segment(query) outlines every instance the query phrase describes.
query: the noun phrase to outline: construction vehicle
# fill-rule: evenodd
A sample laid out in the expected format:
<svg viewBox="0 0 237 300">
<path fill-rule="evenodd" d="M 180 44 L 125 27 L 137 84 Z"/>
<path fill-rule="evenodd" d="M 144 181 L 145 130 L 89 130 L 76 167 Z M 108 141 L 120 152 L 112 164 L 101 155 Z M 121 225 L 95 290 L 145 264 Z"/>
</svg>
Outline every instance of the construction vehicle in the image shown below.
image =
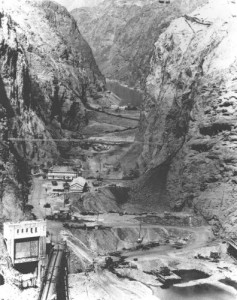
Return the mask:
<svg viewBox="0 0 237 300">
<path fill-rule="evenodd" d="M 171 272 L 169 268 L 166 266 L 162 266 L 164 267 L 160 267 L 160 269 L 159 273 L 163 276 L 170 276 Z"/>
<path fill-rule="evenodd" d="M 71 218 L 71 212 L 69 208 L 67 207 L 63 208 L 60 208 L 60 210 L 54 210 L 51 215 L 46 216 L 47 219 L 52 220 L 70 220 Z"/>
<path fill-rule="evenodd" d="M 63 227 L 66 228 L 70 229 L 68 228 L 75 229 L 86 229 L 86 224 L 69 223 L 63 223 Z"/>
<path fill-rule="evenodd" d="M 167 287 L 171 285 L 176 283 L 180 283 L 181 281 L 181 277 L 180 277 L 170 270 L 170 268 L 166 266 L 161 266 L 159 270 L 154 272 L 157 277 L 157 278 L 163 285 Z"/>
<path fill-rule="evenodd" d="M 220 256 L 219 252 L 210 252 L 210 258 L 212 262 L 219 262 L 220 258 Z"/>
<path fill-rule="evenodd" d="M 98 181 L 93 181 L 92 184 L 94 187 L 97 187 L 102 185 L 102 182 L 97 180 Z"/>
<path fill-rule="evenodd" d="M 180 241 L 177 241 L 173 243 L 173 247 L 177 249 L 182 249 L 180 248 L 184 247 L 185 244 L 187 244 L 183 241 L 179 240 Z"/>
<path fill-rule="evenodd" d="M 164 217 L 168 217 L 171 216 L 171 213 L 166 211 L 164 211 Z"/>
</svg>

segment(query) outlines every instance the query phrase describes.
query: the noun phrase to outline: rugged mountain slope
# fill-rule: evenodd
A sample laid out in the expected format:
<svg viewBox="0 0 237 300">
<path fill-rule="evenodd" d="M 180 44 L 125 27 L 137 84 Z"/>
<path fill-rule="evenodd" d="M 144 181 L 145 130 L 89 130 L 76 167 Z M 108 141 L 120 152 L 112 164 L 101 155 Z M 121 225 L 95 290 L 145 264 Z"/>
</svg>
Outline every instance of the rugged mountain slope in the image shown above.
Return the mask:
<svg viewBox="0 0 237 300">
<path fill-rule="evenodd" d="M 147 97 L 140 125 L 140 135 L 139 139 L 143 144 L 143 149 L 139 161 L 140 170 L 147 171 L 146 184 L 152 185 L 159 189 L 159 196 L 157 200 L 162 204 L 169 202 L 171 207 L 179 210 L 185 207 L 193 208 L 204 216 L 214 227 L 217 232 L 221 228 L 236 236 L 237 228 L 237 206 L 236 202 L 237 192 L 237 158 L 236 154 L 237 142 L 237 45 L 236 35 L 237 17 L 237 5 L 235 1 L 217 0 L 210 3 L 192 13 L 173 21 L 169 27 L 160 37 L 155 45 L 155 49 L 151 64 L 151 71 L 146 81 Z"/>
<path fill-rule="evenodd" d="M 99 3 L 104 1 L 102 0 L 56 0 L 55 2 L 59 3 L 59 4 L 64 6 L 70 11 L 76 8 L 83 7 L 90 7 L 95 6 Z"/>
<path fill-rule="evenodd" d="M 95 7 L 81 8 L 72 10 L 72 14 L 77 21 L 81 31 L 92 48 L 97 62 L 103 74 L 108 78 L 117 80 L 131 86 L 141 87 L 144 76 L 148 73 L 149 67 L 149 63 L 153 49 L 153 45 L 160 35 L 168 26 L 173 19 L 193 10 L 207 1 L 205 0 L 192 1 L 188 0 L 171 0 L 171 4 L 160 4 L 158 0 L 106 0 Z"/>
<path fill-rule="evenodd" d="M 43 141 L 28 142 L 27 139 L 37 138 L 42 139 L 50 139 L 64 136 L 64 129 L 78 132 L 85 125 L 86 119 L 84 106 L 87 96 L 95 94 L 104 88 L 104 79 L 95 62 L 90 48 L 79 32 L 75 21 L 69 14 L 66 9 L 54 3 L 47 1 L 40 2 L 19 0 L 15 1 L 5 1 L 1 4 L 0 17 L 0 84 L 1 102 L 0 100 L 1 150 L 0 156 L 1 162 L 1 168 L 4 173 L 1 177 L 1 194 L 3 198 L 2 207 L 4 216 L 11 217 L 6 205 L 10 205 L 8 198 L 16 202 L 23 197 L 27 198 L 28 174 L 27 168 L 29 161 L 31 165 L 57 159 L 58 151 L 57 145 L 53 142 L 48 143 Z M 21 138 L 25 141 L 9 141 L 9 138 Z M 11 195 L 17 195 L 18 200 L 14 197 Z M 24 196 L 21 191 L 25 191 Z"/>
</svg>

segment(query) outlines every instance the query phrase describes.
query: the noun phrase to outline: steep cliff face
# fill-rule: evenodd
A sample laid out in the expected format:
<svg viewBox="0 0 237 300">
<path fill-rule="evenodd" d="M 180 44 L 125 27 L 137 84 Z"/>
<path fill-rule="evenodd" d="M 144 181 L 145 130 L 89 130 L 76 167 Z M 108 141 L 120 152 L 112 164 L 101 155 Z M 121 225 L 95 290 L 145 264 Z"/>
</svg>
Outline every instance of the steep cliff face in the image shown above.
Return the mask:
<svg viewBox="0 0 237 300">
<path fill-rule="evenodd" d="M 48 1 L 39 2 L 19 0 L 15 1 L 6 1 L 2 3 L 0 13 L 0 87 L 1 99 L 0 103 L 1 123 L 1 151 L 0 155 L 2 174 L 0 182 L 2 182 L 1 191 L 3 199 L 2 204 L 3 216 L 11 217 L 6 208 L 9 203 L 9 199 L 4 206 L 4 199 L 11 198 L 13 202 L 20 203 L 23 197 L 27 198 L 27 188 L 29 184 L 28 165 L 38 164 L 56 159 L 59 153 L 55 142 L 35 141 L 27 141 L 31 139 L 49 139 L 65 137 L 65 130 L 80 132 L 87 120 L 84 105 L 88 97 L 104 89 L 104 79 L 95 62 L 90 48 L 79 32 L 75 21 L 63 7 Z M 11 138 L 23 139 L 14 142 Z"/>
<path fill-rule="evenodd" d="M 140 134 L 137 140 L 143 143 L 143 149 L 139 161 L 140 168 L 148 173 L 146 184 L 155 183 L 160 192 L 157 200 L 161 203 L 169 203 L 173 209 L 193 208 L 204 216 L 213 226 L 214 230 L 218 231 L 223 229 L 228 233 L 236 236 L 237 222 L 237 205 L 235 200 L 237 195 L 237 158 L 236 153 L 237 129 L 236 125 L 237 115 L 237 42 L 236 38 L 237 14 L 237 6 L 235 2 L 226 0 L 216 1 L 211 0 L 208 4 L 192 13 L 173 21 L 169 27 L 160 37 L 156 43 L 150 73 L 146 80 L 147 96 L 140 124 Z"/>
<path fill-rule="evenodd" d="M 83 7 L 91 7 L 95 6 L 101 2 L 103 2 L 103 0 L 57 0 L 54 2 L 56 2 L 64 6 L 70 11 L 76 8 Z"/>
<path fill-rule="evenodd" d="M 135 86 L 139 88 L 143 85 L 143 79 L 149 71 L 149 63 L 153 49 L 153 45 L 160 35 L 169 25 L 173 19 L 193 10 L 207 1 L 203 0 L 196 1 L 182 0 L 177 0 L 173 1 L 169 4 L 162 4 L 157 0 L 106 0 L 95 7 L 75 9 L 71 12 L 76 19 L 82 33 L 92 48 L 96 60 L 102 72 L 107 78 L 118 80 L 130 86 Z"/>
</svg>

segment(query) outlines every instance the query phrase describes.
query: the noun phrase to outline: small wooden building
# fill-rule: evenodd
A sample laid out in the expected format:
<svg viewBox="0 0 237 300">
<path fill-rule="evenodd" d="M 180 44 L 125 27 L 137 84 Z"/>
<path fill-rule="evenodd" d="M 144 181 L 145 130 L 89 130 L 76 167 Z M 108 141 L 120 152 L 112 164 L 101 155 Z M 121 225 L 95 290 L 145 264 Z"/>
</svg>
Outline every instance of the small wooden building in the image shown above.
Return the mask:
<svg viewBox="0 0 237 300">
<path fill-rule="evenodd" d="M 76 177 L 78 178 L 74 178 L 70 184 L 70 187 L 69 192 L 72 193 L 82 193 L 86 191 L 88 186 L 86 179 L 85 179 L 82 177 Z"/>
</svg>

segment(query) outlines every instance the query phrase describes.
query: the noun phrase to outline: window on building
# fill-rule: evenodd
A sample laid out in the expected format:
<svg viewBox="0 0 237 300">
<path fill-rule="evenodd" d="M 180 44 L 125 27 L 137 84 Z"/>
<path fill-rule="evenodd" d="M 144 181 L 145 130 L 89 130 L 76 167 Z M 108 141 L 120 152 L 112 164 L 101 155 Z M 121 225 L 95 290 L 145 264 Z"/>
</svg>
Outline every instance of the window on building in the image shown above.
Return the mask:
<svg viewBox="0 0 237 300">
<path fill-rule="evenodd" d="M 23 234 L 24 230 L 24 229 L 22 229 L 21 231 Z"/>
<path fill-rule="evenodd" d="M 31 228 L 31 233 L 33 233 L 33 228 Z"/>
<path fill-rule="evenodd" d="M 19 234 L 19 229 L 17 229 L 17 234 Z"/>
<path fill-rule="evenodd" d="M 26 232 L 28 232 L 28 228 L 26 228 Z"/>
<path fill-rule="evenodd" d="M 37 232 L 37 226 L 35 229 L 35 232 Z"/>
</svg>

